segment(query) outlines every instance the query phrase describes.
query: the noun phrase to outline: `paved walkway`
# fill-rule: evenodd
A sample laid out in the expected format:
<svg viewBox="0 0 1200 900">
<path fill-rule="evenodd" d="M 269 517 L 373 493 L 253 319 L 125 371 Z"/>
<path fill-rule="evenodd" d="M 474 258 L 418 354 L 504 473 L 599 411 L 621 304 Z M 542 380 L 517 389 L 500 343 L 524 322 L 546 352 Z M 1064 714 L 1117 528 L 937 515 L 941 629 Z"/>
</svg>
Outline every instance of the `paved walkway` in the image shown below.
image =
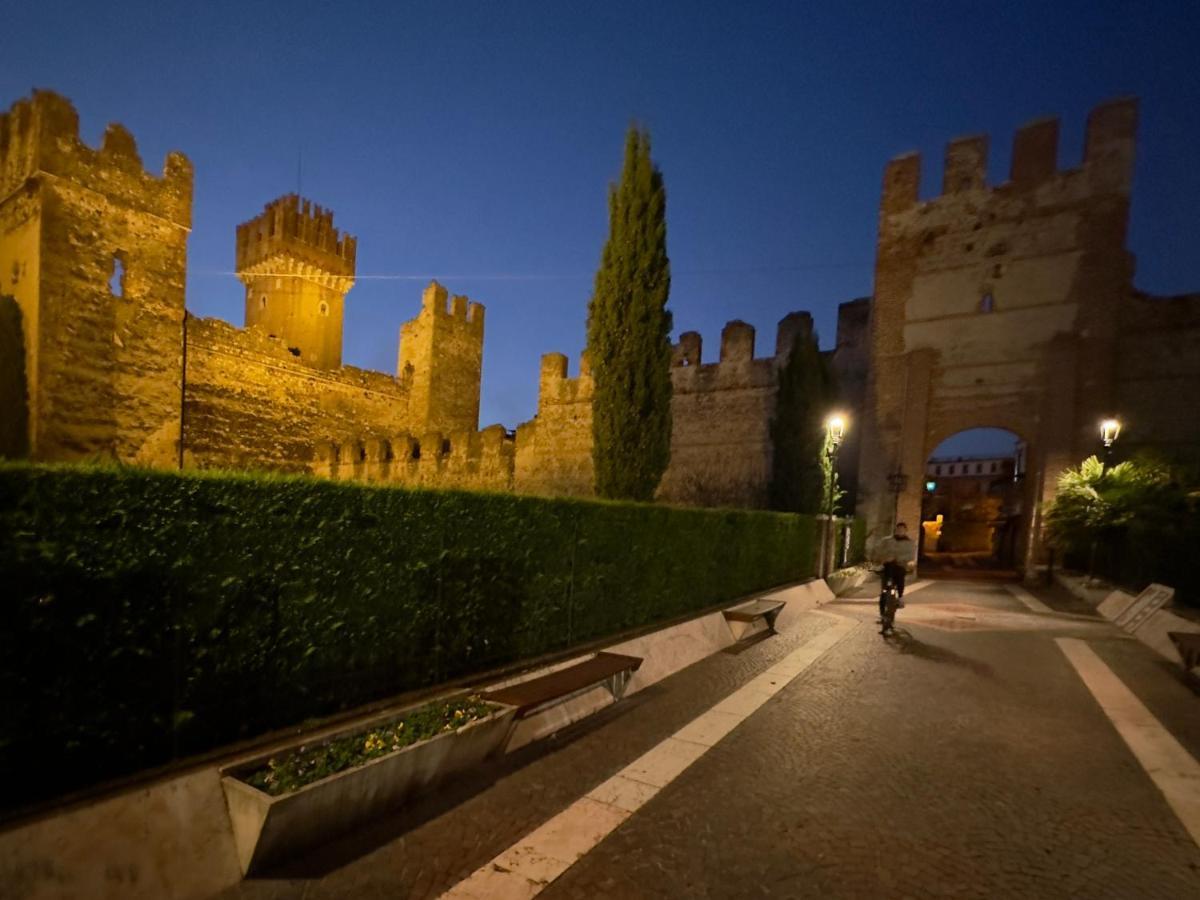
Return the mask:
<svg viewBox="0 0 1200 900">
<path fill-rule="evenodd" d="M 803 616 L 798 627 L 739 651 L 717 654 L 549 741 L 512 755 L 485 772 L 267 878 L 251 880 L 221 896 L 230 898 L 423 897 L 659 898 L 826 897 L 1200 897 L 1200 768 L 1200 699 L 1165 662 L 1063 595 L 999 584 L 942 581 L 911 593 L 894 638 L 879 637 L 872 598 L 842 600 Z"/>
</svg>

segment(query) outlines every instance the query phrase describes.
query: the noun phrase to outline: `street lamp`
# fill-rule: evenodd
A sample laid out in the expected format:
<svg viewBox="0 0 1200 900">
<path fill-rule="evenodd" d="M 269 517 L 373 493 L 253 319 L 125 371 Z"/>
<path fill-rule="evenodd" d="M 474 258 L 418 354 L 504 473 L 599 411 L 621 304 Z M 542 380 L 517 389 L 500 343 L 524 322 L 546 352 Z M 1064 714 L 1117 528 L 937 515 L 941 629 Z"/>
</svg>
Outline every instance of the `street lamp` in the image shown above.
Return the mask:
<svg viewBox="0 0 1200 900">
<path fill-rule="evenodd" d="M 1112 447 L 1119 435 L 1121 430 L 1121 424 L 1118 419 L 1110 417 L 1105 419 L 1101 422 L 1100 429 L 1101 438 L 1105 449 L 1103 468 L 1107 468 L 1110 462 L 1111 458 Z"/>
<path fill-rule="evenodd" d="M 842 414 L 836 413 L 831 415 L 825 420 L 825 425 L 829 438 L 832 452 L 836 452 L 844 438 L 846 427 L 846 419 Z"/>
<path fill-rule="evenodd" d="M 834 549 L 833 540 L 834 529 L 833 524 L 835 487 L 837 472 L 838 453 L 845 436 L 847 425 L 847 418 L 842 413 L 832 413 L 825 420 L 824 424 L 827 436 L 828 472 L 828 487 L 826 507 L 826 525 L 827 529 L 822 556 L 823 563 L 828 560 L 828 569 L 832 571 Z"/>
</svg>

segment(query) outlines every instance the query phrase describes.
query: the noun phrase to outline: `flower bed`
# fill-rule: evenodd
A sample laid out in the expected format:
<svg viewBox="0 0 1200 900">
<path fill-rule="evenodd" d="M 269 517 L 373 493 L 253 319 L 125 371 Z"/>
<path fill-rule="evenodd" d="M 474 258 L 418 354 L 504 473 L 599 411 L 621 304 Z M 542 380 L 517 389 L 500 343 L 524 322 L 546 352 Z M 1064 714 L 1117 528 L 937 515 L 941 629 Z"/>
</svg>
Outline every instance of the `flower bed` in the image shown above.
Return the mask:
<svg viewBox="0 0 1200 900">
<path fill-rule="evenodd" d="M 272 796 L 280 796 L 337 773 L 357 766 L 445 732 L 454 731 L 472 722 L 485 718 L 501 708 L 473 695 L 419 708 L 390 723 L 344 736 L 310 747 L 303 745 L 296 749 L 269 759 L 265 765 L 242 777 L 243 781 Z"/>
</svg>

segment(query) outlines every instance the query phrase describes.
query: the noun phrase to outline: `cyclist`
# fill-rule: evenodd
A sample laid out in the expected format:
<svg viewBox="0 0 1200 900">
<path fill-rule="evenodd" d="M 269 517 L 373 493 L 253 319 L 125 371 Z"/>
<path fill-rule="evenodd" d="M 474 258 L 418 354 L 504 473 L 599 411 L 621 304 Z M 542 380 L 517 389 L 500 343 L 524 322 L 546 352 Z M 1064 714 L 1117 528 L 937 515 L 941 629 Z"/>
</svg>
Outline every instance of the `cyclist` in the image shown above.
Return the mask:
<svg viewBox="0 0 1200 900">
<path fill-rule="evenodd" d="M 876 562 L 882 563 L 881 578 L 880 619 L 882 623 L 885 613 L 885 597 L 888 587 L 894 583 L 902 607 L 906 576 L 915 566 L 917 548 L 915 543 L 908 537 L 906 523 L 897 522 L 891 537 L 885 539 L 878 544 L 875 554 Z"/>
</svg>

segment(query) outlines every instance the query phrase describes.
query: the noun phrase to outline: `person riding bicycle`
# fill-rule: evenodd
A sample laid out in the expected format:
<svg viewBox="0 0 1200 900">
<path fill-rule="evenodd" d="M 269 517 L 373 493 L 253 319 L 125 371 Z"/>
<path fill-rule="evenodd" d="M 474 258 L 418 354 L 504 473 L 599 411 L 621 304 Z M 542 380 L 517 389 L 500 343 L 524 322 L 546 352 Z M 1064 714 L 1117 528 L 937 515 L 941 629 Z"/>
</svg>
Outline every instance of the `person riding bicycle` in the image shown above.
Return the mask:
<svg viewBox="0 0 1200 900">
<path fill-rule="evenodd" d="M 906 574 L 915 567 L 917 546 L 908 536 L 906 524 L 902 522 L 897 522 L 892 536 L 883 540 L 876 546 L 875 561 L 882 563 L 881 578 L 880 615 L 881 622 L 885 615 L 885 597 L 889 586 L 895 585 L 901 607 L 905 586 Z"/>
</svg>

